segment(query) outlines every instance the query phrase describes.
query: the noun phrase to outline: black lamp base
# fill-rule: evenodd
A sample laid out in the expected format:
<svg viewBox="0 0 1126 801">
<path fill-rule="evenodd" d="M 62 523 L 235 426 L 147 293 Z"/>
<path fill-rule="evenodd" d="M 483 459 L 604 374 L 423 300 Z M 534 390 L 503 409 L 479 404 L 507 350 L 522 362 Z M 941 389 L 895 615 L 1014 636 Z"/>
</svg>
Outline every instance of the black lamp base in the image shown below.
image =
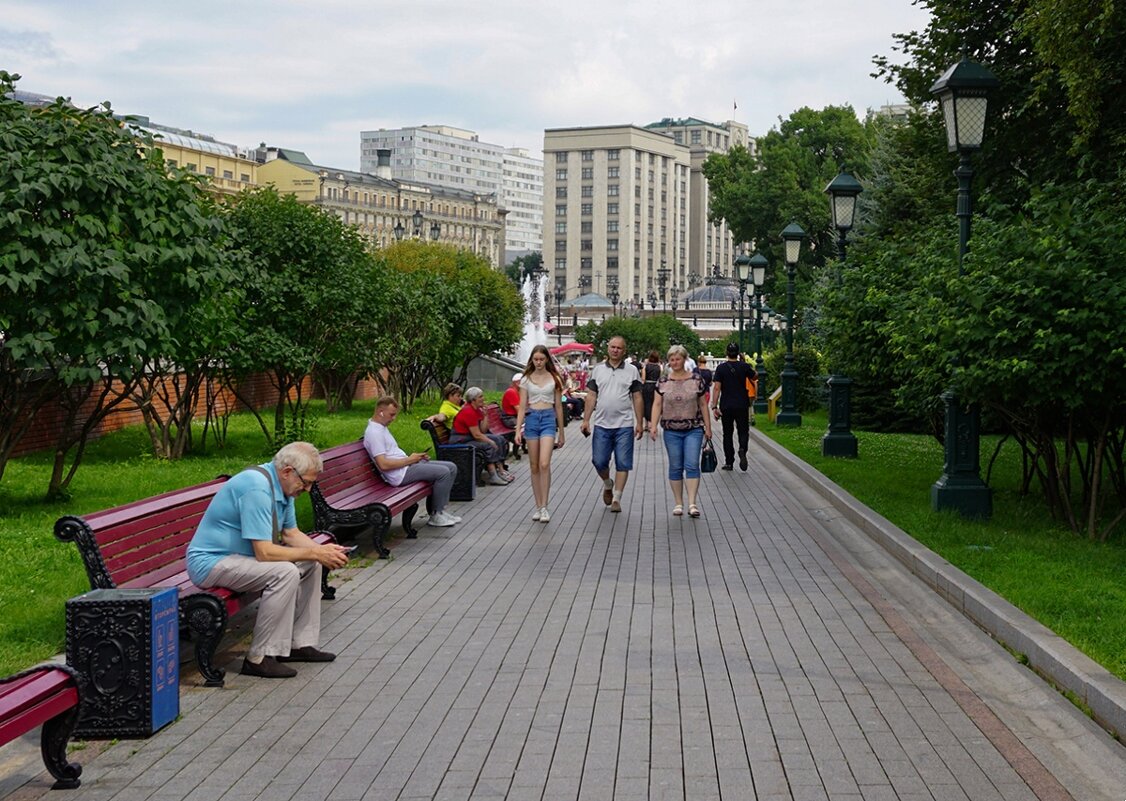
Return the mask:
<svg viewBox="0 0 1126 801">
<path fill-rule="evenodd" d="M 974 481 L 958 480 L 943 474 L 931 488 L 931 503 L 933 511 L 955 510 L 963 517 L 971 519 L 990 519 L 992 512 L 992 490 L 978 478 Z"/>
<path fill-rule="evenodd" d="M 858 454 L 858 440 L 852 433 L 831 432 L 825 434 L 821 440 L 823 456 L 832 457 L 857 458 Z"/>
</svg>

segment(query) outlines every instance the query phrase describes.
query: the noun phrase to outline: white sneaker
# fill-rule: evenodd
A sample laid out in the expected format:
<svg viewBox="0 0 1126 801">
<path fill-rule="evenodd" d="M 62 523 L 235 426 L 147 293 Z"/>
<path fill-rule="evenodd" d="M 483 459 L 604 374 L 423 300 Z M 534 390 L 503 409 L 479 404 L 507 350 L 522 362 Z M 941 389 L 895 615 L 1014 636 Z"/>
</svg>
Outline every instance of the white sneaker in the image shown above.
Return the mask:
<svg viewBox="0 0 1126 801">
<path fill-rule="evenodd" d="M 540 511 L 539 521 L 545 523 L 550 522 L 550 515 L 549 511 L 547 507 L 543 507 Z"/>
<path fill-rule="evenodd" d="M 455 525 L 457 521 L 443 512 L 441 513 L 436 513 L 430 517 L 427 523 L 428 526 L 443 527 L 447 527 Z"/>
<path fill-rule="evenodd" d="M 536 508 L 533 513 L 531 518 L 533 522 L 537 522 L 541 521 L 542 511 L 540 508 Z"/>
<path fill-rule="evenodd" d="M 438 513 L 447 519 L 451 520 L 455 523 L 459 523 L 462 522 L 462 517 L 454 515 L 444 510 L 442 512 Z"/>
<path fill-rule="evenodd" d="M 508 486 L 509 482 L 498 474 L 494 473 L 489 475 L 489 477 L 486 483 L 490 485 L 501 486 Z"/>
</svg>

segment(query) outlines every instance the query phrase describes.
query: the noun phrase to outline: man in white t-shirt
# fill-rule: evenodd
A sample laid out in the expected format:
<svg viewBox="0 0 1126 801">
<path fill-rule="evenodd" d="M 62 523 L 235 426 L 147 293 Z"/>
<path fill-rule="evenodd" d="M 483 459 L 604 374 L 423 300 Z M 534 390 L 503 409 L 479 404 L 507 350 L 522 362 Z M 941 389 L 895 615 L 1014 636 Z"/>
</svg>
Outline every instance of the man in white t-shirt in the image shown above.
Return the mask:
<svg viewBox="0 0 1126 801">
<path fill-rule="evenodd" d="M 393 397 L 383 396 L 377 401 L 374 413 L 367 426 L 363 440 L 365 448 L 385 481 L 393 487 L 420 480 L 433 484 L 432 509 L 427 525 L 439 527 L 451 526 L 461 522 L 461 518 L 445 511 L 458 470 L 456 465 L 449 461 L 430 460 L 424 451 L 408 455 L 400 448 L 388 428 L 399 412 L 399 404 Z"/>
</svg>

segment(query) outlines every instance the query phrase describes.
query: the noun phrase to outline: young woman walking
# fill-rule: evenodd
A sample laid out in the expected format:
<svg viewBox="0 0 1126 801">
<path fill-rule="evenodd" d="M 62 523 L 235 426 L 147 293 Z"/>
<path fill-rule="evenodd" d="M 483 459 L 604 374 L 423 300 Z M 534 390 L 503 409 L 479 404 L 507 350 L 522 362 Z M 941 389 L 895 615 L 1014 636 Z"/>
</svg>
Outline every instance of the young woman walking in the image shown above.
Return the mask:
<svg viewBox="0 0 1126 801">
<path fill-rule="evenodd" d="M 536 508 L 532 516 L 533 521 L 546 522 L 550 521 L 549 502 L 551 474 L 551 459 L 554 448 L 563 446 L 565 437 L 562 398 L 564 382 L 546 346 L 537 344 L 532 351 L 520 383 L 515 442 L 518 447 L 526 440 L 528 449 L 532 489 Z"/>
<path fill-rule="evenodd" d="M 687 351 L 682 345 L 673 345 L 667 353 L 669 373 L 658 381 L 649 428 L 652 440 L 656 440 L 658 420 L 664 429 L 664 440 L 669 462 L 669 482 L 675 504 L 671 513 L 677 517 L 684 514 L 683 491 L 687 487 L 688 513 L 691 517 L 699 517 L 701 513 L 696 501 L 700 478 L 700 460 L 704 437 L 711 438 L 711 419 L 708 410 L 703 379 L 699 375 L 686 369 Z"/>
</svg>

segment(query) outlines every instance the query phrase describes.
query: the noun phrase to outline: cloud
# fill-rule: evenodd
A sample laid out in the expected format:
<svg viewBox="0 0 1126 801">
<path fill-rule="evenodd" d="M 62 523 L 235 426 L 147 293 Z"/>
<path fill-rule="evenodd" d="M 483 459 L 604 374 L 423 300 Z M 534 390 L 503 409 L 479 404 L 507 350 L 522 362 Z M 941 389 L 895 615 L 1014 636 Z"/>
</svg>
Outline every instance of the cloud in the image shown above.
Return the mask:
<svg viewBox="0 0 1126 801">
<path fill-rule="evenodd" d="M 234 5 L 216 0 L 124 6 L 109 0 L 38 0 L 34 3 L 0 0 L 0 46 L 10 59 L 4 68 L 24 74 L 21 89 L 70 96 L 83 106 L 109 98 L 116 109 L 150 116 L 155 121 L 205 132 L 239 144 L 269 143 L 306 150 L 316 161 L 346 168 L 359 165 L 359 130 L 433 123 L 473 129 L 487 141 L 539 151 L 544 128 L 648 122 L 667 116 L 695 116 L 718 121 L 729 118 L 737 99 L 737 118 L 761 134 L 798 107 L 850 103 L 858 110 L 900 99 L 896 91 L 869 78 L 874 53 L 891 54 L 892 34 L 922 27 L 926 14 L 905 0 L 858 0 L 851 4 L 796 0 L 784 5 L 762 0 L 714 0 L 705 7 L 666 0 L 579 0 L 553 5 L 497 0 L 486 7 L 453 0 L 358 4 L 349 0 L 246 0 Z"/>
</svg>

